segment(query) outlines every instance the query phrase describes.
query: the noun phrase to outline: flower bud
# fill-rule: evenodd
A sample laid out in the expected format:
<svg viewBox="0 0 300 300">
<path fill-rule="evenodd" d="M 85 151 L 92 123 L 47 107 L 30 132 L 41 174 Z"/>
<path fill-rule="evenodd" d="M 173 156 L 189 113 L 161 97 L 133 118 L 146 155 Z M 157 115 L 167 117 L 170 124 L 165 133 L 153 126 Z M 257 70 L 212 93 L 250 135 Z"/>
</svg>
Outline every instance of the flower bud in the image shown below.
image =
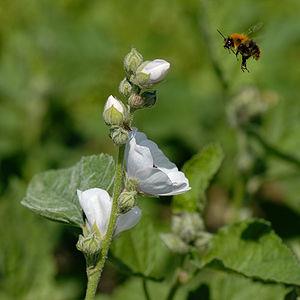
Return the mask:
<svg viewBox="0 0 300 300">
<path fill-rule="evenodd" d="M 212 234 L 203 231 L 198 233 L 198 236 L 194 243 L 196 248 L 200 251 L 204 251 L 207 247 L 212 237 Z"/>
<path fill-rule="evenodd" d="M 128 141 L 129 135 L 128 131 L 125 129 L 121 127 L 117 126 L 111 126 L 110 131 L 110 136 L 113 141 L 116 145 L 120 145 L 124 144 Z"/>
<path fill-rule="evenodd" d="M 140 95 L 138 94 L 131 94 L 131 95 L 128 100 L 128 103 L 131 108 L 135 109 L 139 109 L 153 106 L 156 102 L 156 91 L 146 91 Z"/>
<path fill-rule="evenodd" d="M 170 63 L 162 59 L 156 59 L 152 61 L 145 62 L 141 65 L 139 67 L 136 72 L 135 81 L 139 86 L 144 87 L 148 87 L 156 83 L 158 83 L 162 81 L 165 77 L 170 67 Z"/>
<path fill-rule="evenodd" d="M 141 95 L 134 93 L 135 94 L 131 94 L 128 100 L 128 104 L 131 108 L 136 109 L 143 108 L 144 104 L 144 101 Z"/>
<path fill-rule="evenodd" d="M 161 234 L 160 236 L 163 241 L 169 249 L 171 251 L 175 253 L 184 254 L 188 253 L 189 251 L 189 245 L 187 244 L 183 241 L 177 235 L 170 233 L 163 233 L 165 234 Z"/>
<path fill-rule="evenodd" d="M 119 209 L 120 213 L 125 213 L 132 209 L 135 205 L 137 193 L 136 191 L 126 191 L 126 190 L 121 193 L 121 194 L 118 201 L 119 205 Z"/>
<path fill-rule="evenodd" d="M 125 97 L 129 97 L 132 91 L 132 87 L 129 81 L 125 78 L 120 82 L 119 88 L 119 92 L 125 96 Z"/>
<path fill-rule="evenodd" d="M 103 115 L 104 120 L 106 124 L 111 125 L 121 125 L 123 122 L 127 113 L 124 104 L 120 101 L 112 96 L 109 96 L 104 108 Z"/>
<path fill-rule="evenodd" d="M 83 253 L 85 255 L 88 265 L 94 265 L 96 262 L 101 249 L 101 241 L 99 237 L 95 232 L 91 232 L 87 235 L 83 236 L 84 235 L 79 235 L 79 237 L 78 241 L 76 245 L 77 249 Z"/>
<path fill-rule="evenodd" d="M 134 48 L 132 48 L 130 52 L 125 56 L 124 61 L 124 66 L 125 70 L 128 74 L 135 73 L 138 67 L 142 64 L 143 60 L 143 58 L 141 54 Z"/>
<path fill-rule="evenodd" d="M 174 234 L 178 235 L 181 239 L 187 243 L 190 243 L 194 241 L 197 237 L 199 232 L 203 230 L 204 230 L 204 226 L 203 221 L 198 213 L 190 213 L 186 212 L 179 215 L 177 215 L 173 216 L 172 221 L 172 230 Z"/>
</svg>

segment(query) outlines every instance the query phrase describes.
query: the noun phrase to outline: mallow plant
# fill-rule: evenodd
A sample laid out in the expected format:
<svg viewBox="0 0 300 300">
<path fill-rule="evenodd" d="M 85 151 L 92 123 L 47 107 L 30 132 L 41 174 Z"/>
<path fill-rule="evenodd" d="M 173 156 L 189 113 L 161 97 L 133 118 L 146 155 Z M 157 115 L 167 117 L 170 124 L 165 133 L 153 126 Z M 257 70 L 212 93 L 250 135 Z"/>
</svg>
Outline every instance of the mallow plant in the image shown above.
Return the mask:
<svg viewBox="0 0 300 300">
<path fill-rule="evenodd" d="M 181 287 L 186 294 L 186 298 L 190 300 L 189 282 L 205 269 L 217 267 L 226 273 L 275 284 L 279 284 L 282 295 L 293 292 L 295 287 L 300 285 L 300 269 L 298 261 L 291 251 L 272 230 L 267 220 L 251 219 L 226 226 L 214 234 L 207 232 L 203 219 L 203 214 L 206 202 L 205 191 L 220 167 L 224 156 L 221 146 L 217 144 L 209 144 L 185 163 L 181 171 L 171 162 L 154 141 L 138 129 L 134 123 L 134 114 L 140 109 L 153 107 L 157 99 L 156 86 L 164 80 L 170 68 L 170 63 L 162 59 L 146 61 L 136 49 L 132 49 L 124 58 L 125 77 L 119 84 L 119 95 L 109 95 L 102 113 L 103 119 L 108 127 L 109 135 L 117 149 L 117 160 L 106 154 L 100 154 L 84 157 L 71 168 L 47 171 L 36 175 L 29 184 L 26 196 L 21 203 L 36 213 L 52 220 L 79 227 L 83 230 L 78 239 L 77 248 L 85 256 L 87 277 L 86 300 L 94 299 L 106 260 L 110 257 L 109 250 L 113 250 L 111 255 L 130 275 L 142 278 L 145 297 L 151 300 L 151 294 L 157 292 L 148 289 L 147 280 L 156 281 L 163 286 L 163 297 L 170 300 L 174 298 Z M 164 273 L 156 279 L 151 275 L 155 246 L 148 242 L 140 242 L 152 238 L 153 230 L 146 230 L 122 241 L 123 231 L 135 231 L 144 215 L 139 202 L 143 196 L 157 197 L 172 196 L 172 219 L 171 230 L 159 233 L 161 243 L 178 256 L 180 263 L 173 265 L 170 278 L 166 278 Z M 120 244 L 113 248 L 112 241 L 120 239 Z"/>
</svg>

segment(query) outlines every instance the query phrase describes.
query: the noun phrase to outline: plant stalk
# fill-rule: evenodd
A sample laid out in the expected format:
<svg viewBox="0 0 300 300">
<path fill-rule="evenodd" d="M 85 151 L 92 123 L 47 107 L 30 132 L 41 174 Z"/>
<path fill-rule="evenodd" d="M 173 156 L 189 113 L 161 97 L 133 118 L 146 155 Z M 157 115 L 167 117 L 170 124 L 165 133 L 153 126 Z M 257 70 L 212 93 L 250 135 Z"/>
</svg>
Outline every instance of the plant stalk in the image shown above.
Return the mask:
<svg viewBox="0 0 300 300">
<path fill-rule="evenodd" d="M 99 281 L 103 270 L 114 232 L 117 218 L 118 214 L 118 199 L 122 190 L 123 170 L 123 163 L 124 159 L 125 145 L 121 145 L 118 149 L 118 156 L 116 168 L 115 173 L 115 179 L 114 183 L 112 203 L 112 208 L 108 228 L 104 239 L 102 242 L 102 247 L 99 259 L 95 266 L 91 267 L 87 266 L 87 273 L 88 281 L 86 293 L 85 300 L 94 300 Z"/>
</svg>

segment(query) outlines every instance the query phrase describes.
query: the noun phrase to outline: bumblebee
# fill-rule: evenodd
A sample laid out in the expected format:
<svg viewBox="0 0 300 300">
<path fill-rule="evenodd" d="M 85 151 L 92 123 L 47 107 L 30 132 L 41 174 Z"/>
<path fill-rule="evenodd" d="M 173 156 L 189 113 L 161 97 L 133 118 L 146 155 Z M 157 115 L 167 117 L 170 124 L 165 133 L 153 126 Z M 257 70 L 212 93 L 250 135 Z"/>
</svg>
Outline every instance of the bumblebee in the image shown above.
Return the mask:
<svg viewBox="0 0 300 300">
<path fill-rule="evenodd" d="M 241 69 L 243 72 L 246 71 L 250 72 L 247 68 L 247 60 L 251 57 L 253 57 L 257 61 L 260 57 L 261 51 L 257 44 L 251 39 L 250 35 L 257 31 L 261 26 L 261 24 L 259 24 L 254 27 L 250 29 L 249 28 L 248 34 L 234 33 L 226 37 L 218 30 L 219 34 L 220 33 L 224 40 L 224 48 L 229 50 L 233 52 L 236 56 L 238 58 L 239 53 L 240 54 L 242 58 Z"/>
</svg>

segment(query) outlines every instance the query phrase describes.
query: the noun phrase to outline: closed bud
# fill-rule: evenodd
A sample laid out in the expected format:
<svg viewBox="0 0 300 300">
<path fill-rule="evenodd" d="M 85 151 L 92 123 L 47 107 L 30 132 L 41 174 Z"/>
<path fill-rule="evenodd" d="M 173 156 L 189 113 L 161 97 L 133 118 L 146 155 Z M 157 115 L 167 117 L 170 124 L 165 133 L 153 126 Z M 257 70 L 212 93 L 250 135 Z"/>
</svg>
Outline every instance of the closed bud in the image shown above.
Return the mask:
<svg viewBox="0 0 300 300">
<path fill-rule="evenodd" d="M 131 108 L 136 109 L 143 108 L 144 106 L 144 101 L 142 96 L 138 94 L 134 93 L 133 95 L 132 93 L 128 100 L 128 104 Z"/>
<path fill-rule="evenodd" d="M 143 62 L 143 58 L 141 54 L 134 48 L 132 48 L 130 52 L 125 56 L 124 61 L 124 65 L 125 71 L 129 74 L 135 73 L 137 69 L 142 63 Z"/>
<path fill-rule="evenodd" d="M 124 144 L 128 141 L 129 135 L 128 131 L 125 129 L 119 126 L 111 126 L 110 131 L 110 136 L 113 141 L 116 145 L 120 145 Z"/>
<path fill-rule="evenodd" d="M 165 233 L 160 235 L 161 238 L 170 251 L 175 252 L 173 253 L 185 254 L 189 252 L 189 245 L 180 239 L 180 237 L 174 234 L 170 233 Z"/>
<path fill-rule="evenodd" d="M 106 124 L 111 125 L 121 125 L 124 121 L 126 117 L 127 113 L 127 111 L 123 103 L 117 99 L 112 96 L 109 96 L 106 102 L 103 113 L 103 117 Z"/>
<path fill-rule="evenodd" d="M 120 213 L 125 213 L 132 209 L 135 205 L 137 193 L 136 191 L 126 191 L 126 190 L 121 193 L 118 201 L 119 205 L 119 209 Z"/>
<path fill-rule="evenodd" d="M 170 63 L 162 59 L 156 59 L 152 61 L 147 61 L 140 65 L 136 72 L 136 75 L 134 79 L 135 83 L 141 87 L 144 88 L 150 87 L 152 85 L 160 82 L 164 79 L 167 74 L 170 67 Z"/>
<path fill-rule="evenodd" d="M 125 97 L 129 97 L 132 91 L 132 86 L 129 81 L 125 78 L 120 82 L 119 88 L 119 92 L 125 96 Z"/>
<path fill-rule="evenodd" d="M 198 213 L 192 213 L 186 212 L 181 214 L 173 216 L 172 221 L 172 230 L 174 234 L 178 235 L 181 239 L 187 243 L 190 243 L 194 241 L 197 237 L 199 232 L 204 230 L 204 224 L 202 219 Z"/>
<path fill-rule="evenodd" d="M 88 265 L 93 265 L 97 262 L 97 258 L 100 252 L 101 248 L 101 241 L 98 235 L 94 232 L 90 232 L 87 236 L 79 235 L 79 237 L 78 241 L 76 245 L 77 249 L 83 253 L 85 255 Z"/>
</svg>

